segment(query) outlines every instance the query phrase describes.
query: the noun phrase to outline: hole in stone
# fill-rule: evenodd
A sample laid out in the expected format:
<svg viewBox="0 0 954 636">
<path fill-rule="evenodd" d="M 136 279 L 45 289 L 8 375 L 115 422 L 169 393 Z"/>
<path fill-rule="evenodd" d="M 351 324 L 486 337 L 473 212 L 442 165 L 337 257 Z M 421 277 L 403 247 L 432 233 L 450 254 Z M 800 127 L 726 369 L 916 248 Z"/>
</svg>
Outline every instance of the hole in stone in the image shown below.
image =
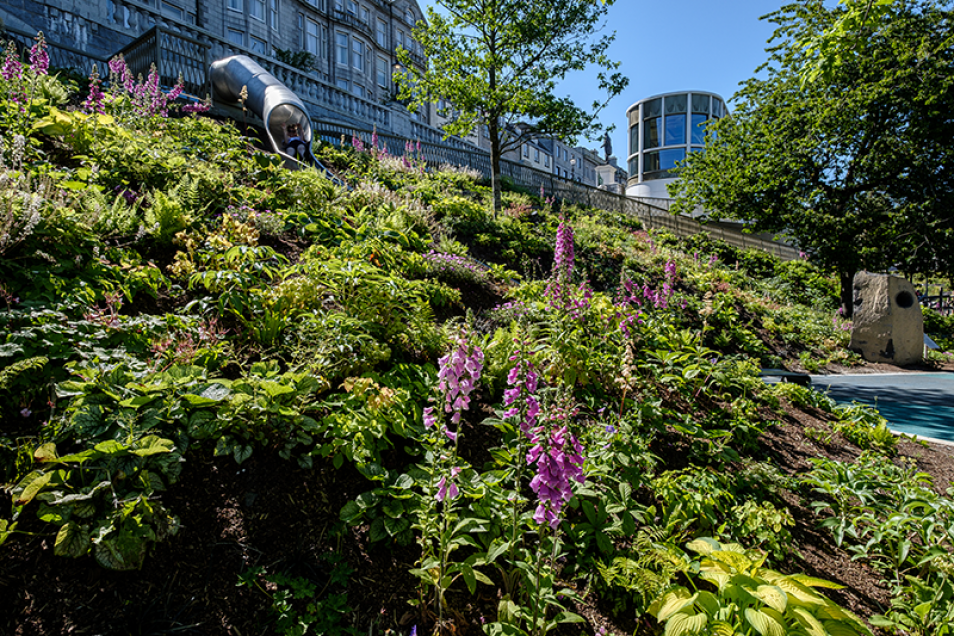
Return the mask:
<svg viewBox="0 0 954 636">
<path fill-rule="evenodd" d="M 895 300 L 896 304 L 901 308 L 907 309 L 913 306 L 915 301 L 914 296 L 910 292 L 906 291 L 902 291 L 897 294 Z"/>
</svg>

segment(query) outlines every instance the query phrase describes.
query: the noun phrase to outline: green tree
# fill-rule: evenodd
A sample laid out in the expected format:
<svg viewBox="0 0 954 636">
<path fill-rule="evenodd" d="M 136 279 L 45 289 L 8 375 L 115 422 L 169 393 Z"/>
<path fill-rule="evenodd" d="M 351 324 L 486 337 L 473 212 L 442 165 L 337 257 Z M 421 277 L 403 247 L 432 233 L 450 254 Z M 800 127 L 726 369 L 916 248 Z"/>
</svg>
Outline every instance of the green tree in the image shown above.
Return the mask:
<svg viewBox="0 0 954 636">
<path fill-rule="evenodd" d="M 713 125 L 704 153 L 692 153 L 672 189 L 678 211 L 702 206 L 713 217 L 746 220 L 754 230 L 789 233 L 818 263 L 839 273 L 844 309 L 851 316 L 851 280 L 860 269 L 879 270 L 894 265 L 907 272 L 950 271 L 954 258 L 954 108 L 954 52 L 951 45 L 952 14 L 934 2 L 897 1 L 892 7 L 892 18 L 855 45 L 856 51 L 811 81 L 803 81 L 802 70 L 813 53 L 800 44 L 813 34 L 831 30 L 845 14 L 845 7 L 827 8 L 822 0 L 799 0 L 765 17 L 779 26 L 770 42 L 768 62 L 757 70 L 764 75 L 746 81 L 734 98 L 738 104 L 732 115 Z"/>
<path fill-rule="evenodd" d="M 531 2 L 524 0 L 436 0 L 441 10 L 429 9 L 426 22 L 420 22 L 413 32 L 429 62 L 424 71 L 411 64 L 407 50 L 398 54 L 407 70 L 401 76 L 401 98 L 410 100 L 409 108 L 418 108 L 443 99 L 452 105 L 444 115 L 452 118 L 443 128 L 448 135 L 467 135 L 477 126 L 486 126 L 491 145 L 491 159 L 495 211 L 501 208 L 500 183 L 500 156 L 534 137 L 573 139 L 580 135 L 594 136 L 599 128 L 594 116 L 608 100 L 621 92 L 629 81 L 614 70 L 619 67 L 605 55 L 616 34 L 600 35 L 610 1 L 574 0 Z M 591 66 L 598 68 L 599 89 L 607 94 L 606 102 L 595 102 L 590 113 L 576 106 L 569 98 L 554 96 L 557 83 L 572 71 L 581 71 Z"/>
<path fill-rule="evenodd" d="M 802 69 L 803 81 L 814 81 L 820 76 L 827 76 L 846 59 L 859 55 L 863 50 L 863 44 L 875 32 L 882 28 L 896 18 L 899 11 L 903 13 L 905 0 L 839 0 L 839 4 L 844 5 L 845 10 L 829 28 L 819 32 L 807 33 L 799 43 L 809 54 L 809 58 Z M 954 31 L 947 39 L 940 42 L 939 48 L 949 47 L 954 38 Z M 950 6 L 953 0 L 945 0 L 941 6 Z"/>
</svg>

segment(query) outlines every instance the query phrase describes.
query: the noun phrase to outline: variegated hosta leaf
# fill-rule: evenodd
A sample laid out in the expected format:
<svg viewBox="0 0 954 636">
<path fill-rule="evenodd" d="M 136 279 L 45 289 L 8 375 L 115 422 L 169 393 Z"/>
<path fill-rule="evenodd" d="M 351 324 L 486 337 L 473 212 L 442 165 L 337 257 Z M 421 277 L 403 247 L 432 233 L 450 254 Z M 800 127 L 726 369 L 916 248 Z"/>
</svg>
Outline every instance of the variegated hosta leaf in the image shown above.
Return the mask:
<svg viewBox="0 0 954 636">
<path fill-rule="evenodd" d="M 844 586 L 836 583 L 815 577 L 801 574 L 794 574 L 790 578 L 804 585 L 811 587 L 818 587 L 830 589 L 843 589 Z"/>
<path fill-rule="evenodd" d="M 664 636 L 692 636 L 701 634 L 708 621 L 708 617 L 703 613 L 692 614 L 691 610 L 686 612 L 679 612 L 674 615 L 667 621 Z"/>
<path fill-rule="evenodd" d="M 790 604 L 810 608 L 820 607 L 826 605 L 826 600 L 814 592 L 809 588 L 789 578 L 784 578 L 774 581 L 776 585 L 788 594 L 788 600 Z"/>
<path fill-rule="evenodd" d="M 755 590 L 754 595 L 771 608 L 784 613 L 787 606 L 787 595 L 780 587 L 772 585 L 760 585 Z"/>
<path fill-rule="evenodd" d="M 809 636 L 827 636 L 827 633 L 820 621 L 813 616 L 809 611 L 801 607 L 792 607 L 790 612 L 796 619 Z"/>
<path fill-rule="evenodd" d="M 824 627 L 830 636 L 867 636 L 872 633 L 861 625 L 855 626 L 851 626 L 843 622 L 831 621 L 824 621 Z"/>
<path fill-rule="evenodd" d="M 690 593 L 688 589 L 683 587 L 678 587 L 667 592 L 649 607 L 650 613 L 653 613 L 660 622 L 665 622 L 676 613 L 685 608 L 691 606 L 695 599 L 695 595 Z"/>
<path fill-rule="evenodd" d="M 747 622 L 762 636 L 786 636 L 786 631 L 783 623 L 779 622 L 775 617 L 771 616 L 766 612 L 753 608 L 747 608 L 744 613 Z"/>
<path fill-rule="evenodd" d="M 709 555 L 714 551 L 722 549 L 722 547 L 720 543 L 714 539 L 705 537 L 694 540 L 687 544 L 686 548 L 702 555 Z"/>
</svg>

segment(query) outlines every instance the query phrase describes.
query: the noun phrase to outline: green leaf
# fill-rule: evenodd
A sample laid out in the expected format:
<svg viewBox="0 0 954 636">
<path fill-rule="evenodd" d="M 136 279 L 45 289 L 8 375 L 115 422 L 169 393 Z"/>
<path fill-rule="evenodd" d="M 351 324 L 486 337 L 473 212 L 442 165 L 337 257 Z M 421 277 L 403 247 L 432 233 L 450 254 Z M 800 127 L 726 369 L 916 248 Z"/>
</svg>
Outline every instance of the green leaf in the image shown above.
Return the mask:
<svg viewBox="0 0 954 636">
<path fill-rule="evenodd" d="M 45 443 L 36 449 L 34 453 L 34 460 L 39 463 L 50 462 L 57 461 L 56 446 L 52 443 Z"/>
<path fill-rule="evenodd" d="M 393 537 L 399 535 L 410 527 L 411 523 L 409 519 L 403 517 L 399 518 L 384 517 L 383 519 L 385 527 L 389 535 Z"/>
<path fill-rule="evenodd" d="M 473 569 L 468 563 L 463 563 L 461 566 L 461 574 L 471 595 L 475 594 L 477 580 Z"/>
<path fill-rule="evenodd" d="M 41 473 L 35 470 L 24 477 L 14 490 L 14 493 L 19 492 L 19 496 L 14 500 L 14 505 L 21 506 L 28 504 L 51 480 L 53 473 Z"/>
<path fill-rule="evenodd" d="M 242 444 L 238 443 L 234 446 L 232 454 L 237 464 L 241 464 L 251 456 L 253 452 L 252 446 L 248 444 Z"/>
<path fill-rule="evenodd" d="M 54 553 L 58 556 L 63 556 L 77 558 L 86 554 L 90 545 L 90 539 L 88 535 L 88 531 L 74 522 L 70 521 L 61 527 L 56 537 L 54 547 Z"/>
<path fill-rule="evenodd" d="M 700 634 L 708 621 L 707 615 L 703 613 L 694 614 L 686 612 L 680 612 L 675 614 L 666 622 L 666 626 L 664 632 L 664 636 L 672 636 L 693 635 Z"/>
<path fill-rule="evenodd" d="M 214 383 L 209 385 L 198 394 L 185 393 L 181 396 L 193 407 L 203 407 L 212 405 L 226 399 L 231 393 L 231 389 L 220 383 Z"/>
<path fill-rule="evenodd" d="M 665 593 L 650 606 L 649 611 L 656 617 L 659 622 L 666 622 L 670 617 L 683 609 L 692 605 L 695 599 L 695 595 L 690 593 L 689 589 L 682 587 L 677 587 Z"/>
<path fill-rule="evenodd" d="M 353 501 L 348 501 L 342 509 L 339 515 L 340 519 L 350 524 L 361 516 L 362 512 L 361 508 Z"/>
<path fill-rule="evenodd" d="M 750 607 L 744 610 L 744 615 L 747 621 L 757 632 L 763 636 L 786 636 L 785 626 L 769 615 L 765 612 Z"/>
<path fill-rule="evenodd" d="M 386 539 L 390 536 L 386 528 L 383 518 L 379 517 L 373 520 L 370 527 L 369 538 L 371 542 L 374 542 Z"/>
<path fill-rule="evenodd" d="M 768 606 L 780 612 L 784 613 L 787 605 L 787 596 L 781 588 L 773 585 L 761 585 L 756 588 L 753 594 Z"/>
<path fill-rule="evenodd" d="M 137 448 L 131 451 L 132 454 L 141 457 L 145 457 L 163 453 L 171 453 L 175 448 L 173 440 L 164 439 L 154 435 L 150 435 L 141 439 L 137 444 Z"/>
</svg>

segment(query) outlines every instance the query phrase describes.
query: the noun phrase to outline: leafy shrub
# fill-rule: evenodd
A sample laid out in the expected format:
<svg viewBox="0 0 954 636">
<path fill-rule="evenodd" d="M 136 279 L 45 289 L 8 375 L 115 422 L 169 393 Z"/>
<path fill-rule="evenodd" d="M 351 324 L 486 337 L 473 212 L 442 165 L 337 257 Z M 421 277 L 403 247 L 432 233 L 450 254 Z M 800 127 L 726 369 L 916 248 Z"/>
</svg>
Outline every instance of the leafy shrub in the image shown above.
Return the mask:
<svg viewBox="0 0 954 636">
<path fill-rule="evenodd" d="M 836 634 L 846 636 L 870 636 L 871 632 L 858 617 L 817 592 L 814 588 L 842 589 L 841 585 L 801 574 L 785 575 L 763 567 L 765 557 L 756 551 L 746 550 L 734 543 L 723 544 L 711 538 L 701 538 L 687 544 L 687 548 L 701 555 L 701 559 L 694 562 L 688 574 L 692 588 L 674 586 L 654 601 L 649 610 L 665 626 L 667 636 L 751 633 L 766 635 L 801 634 Z"/>
</svg>

